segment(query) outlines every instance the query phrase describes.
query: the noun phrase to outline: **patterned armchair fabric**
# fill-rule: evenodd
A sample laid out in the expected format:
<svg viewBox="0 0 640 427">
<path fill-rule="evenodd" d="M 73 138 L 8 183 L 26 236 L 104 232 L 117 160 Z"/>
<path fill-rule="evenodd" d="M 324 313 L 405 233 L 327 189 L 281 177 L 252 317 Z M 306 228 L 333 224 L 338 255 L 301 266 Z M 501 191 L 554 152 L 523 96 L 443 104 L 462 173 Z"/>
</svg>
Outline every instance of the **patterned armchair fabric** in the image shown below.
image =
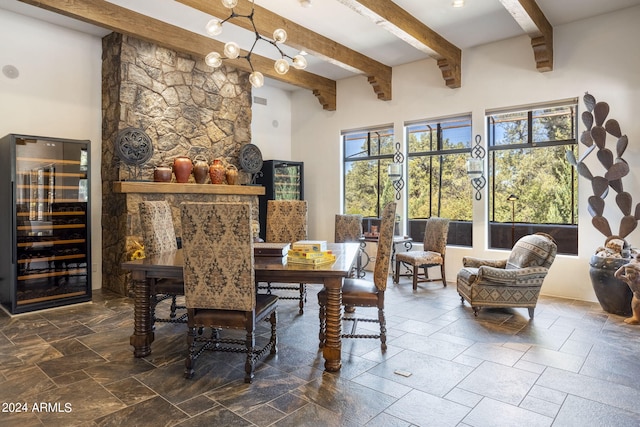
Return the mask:
<svg viewBox="0 0 640 427">
<path fill-rule="evenodd" d="M 422 282 L 434 281 L 434 279 L 429 279 L 427 273 L 427 268 L 436 266 L 440 266 L 443 285 L 446 286 L 445 264 L 445 258 L 447 239 L 450 220 L 446 218 L 432 217 L 427 220 L 423 241 L 423 251 L 412 251 L 396 254 L 396 265 L 394 279 L 395 284 L 399 282 L 399 278 L 400 262 L 410 266 L 412 270 L 411 275 L 413 278 L 413 289 L 417 290 L 417 283 Z M 424 279 L 419 279 L 419 269 L 424 268 Z"/>
<path fill-rule="evenodd" d="M 298 200 L 268 200 L 267 205 L 266 232 L 265 238 L 266 242 L 291 243 L 300 240 L 307 240 L 307 202 Z"/>
<path fill-rule="evenodd" d="M 457 289 L 462 301 L 469 301 L 476 317 L 481 306 L 497 307 L 527 307 L 532 319 L 542 284 L 555 258 L 557 251 L 557 246 L 549 235 L 541 233 L 525 236 L 516 242 L 508 259 L 502 260 L 484 260 L 479 258 L 463 257 L 464 268 L 457 275 Z"/>
<path fill-rule="evenodd" d="M 151 256 L 166 252 L 172 251 L 177 249 L 177 245 L 170 205 L 165 201 L 144 201 L 139 204 L 140 219 L 146 256 Z"/>
<path fill-rule="evenodd" d="M 145 256 L 149 257 L 176 250 L 177 245 L 171 208 L 168 202 L 164 201 L 144 201 L 139 203 L 140 221 L 145 252 Z M 186 308 L 177 304 L 177 297 L 185 294 L 182 280 L 168 279 L 157 279 L 152 282 L 151 289 L 151 316 L 152 322 L 186 323 L 186 313 L 182 312 L 180 316 L 176 314 L 177 310 Z M 166 300 L 171 300 L 169 317 L 160 317 L 156 316 L 158 304 Z"/>
<path fill-rule="evenodd" d="M 384 295 L 386 288 L 393 242 L 393 236 L 395 225 L 395 218 L 396 202 L 391 202 L 384 207 L 381 217 L 378 245 L 374 272 L 373 283 L 365 279 L 348 278 L 344 280 L 342 291 L 342 304 L 351 307 L 378 307 L 378 318 L 367 318 L 354 316 L 342 318 L 346 321 L 361 322 L 377 322 L 380 326 L 380 334 L 367 333 L 363 334 L 358 334 L 354 332 L 342 334 L 341 338 L 367 338 L 380 339 L 382 351 L 386 350 L 386 323 L 384 311 Z M 320 329 L 320 347 L 324 345 L 326 326 L 326 314 L 327 294 L 325 288 L 318 293 Z"/>
<path fill-rule="evenodd" d="M 254 366 L 257 360 L 268 354 L 276 354 L 276 335 L 277 297 L 273 295 L 256 295 L 251 209 L 249 203 L 203 203 L 191 202 L 181 204 L 181 214 L 183 234 L 183 271 L 186 303 L 188 314 L 188 352 L 185 363 L 185 377 L 190 379 L 194 375 L 196 359 L 206 350 L 246 354 L 245 373 L 245 383 L 251 383 L 254 376 Z M 255 329 L 258 323 L 267 319 L 271 325 L 271 334 L 268 343 L 261 347 L 256 346 Z M 244 329 L 246 333 L 244 340 L 235 336 L 223 337 L 226 328 Z M 212 328 L 212 333 L 203 333 L 203 328 Z"/>
<path fill-rule="evenodd" d="M 358 242 L 363 234 L 362 220 L 364 216 L 356 214 L 335 214 L 335 237 L 334 241 L 337 243 L 350 242 Z"/>
</svg>

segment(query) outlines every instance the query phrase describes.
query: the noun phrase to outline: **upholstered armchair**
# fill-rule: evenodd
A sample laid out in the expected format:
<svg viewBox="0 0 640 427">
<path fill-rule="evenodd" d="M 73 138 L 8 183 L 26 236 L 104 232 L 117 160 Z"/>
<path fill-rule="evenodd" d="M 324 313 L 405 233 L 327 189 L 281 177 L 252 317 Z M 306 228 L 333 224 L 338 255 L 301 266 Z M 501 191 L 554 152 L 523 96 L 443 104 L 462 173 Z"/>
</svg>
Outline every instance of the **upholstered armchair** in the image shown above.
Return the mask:
<svg viewBox="0 0 640 427">
<path fill-rule="evenodd" d="M 170 204 L 164 201 L 144 201 L 139 203 L 140 220 L 145 256 L 149 257 L 172 251 L 178 250 Z M 177 315 L 177 310 L 186 308 L 177 304 L 177 297 L 184 295 L 184 286 L 182 280 L 170 279 L 154 279 L 151 284 L 150 292 L 151 296 L 151 322 L 186 323 L 186 312 L 182 312 L 180 316 Z M 160 302 L 170 300 L 170 313 L 168 318 L 156 317 L 156 310 Z"/>
<path fill-rule="evenodd" d="M 251 224 L 251 206 L 247 203 L 207 203 L 187 202 L 181 204 L 181 214 L 183 235 L 184 279 L 185 298 L 188 316 L 188 331 L 187 335 L 188 351 L 185 363 L 185 377 L 190 379 L 194 375 L 196 359 L 206 350 L 219 352 L 242 353 L 246 354 L 245 373 L 245 383 L 253 382 L 255 362 L 269 354 L 276 354 L 277 295 L 257 295 L 255 291 L 255 277 L 253 243 Z M 262 345 L 256 345 L 256 327 L 258 323 L 266 320 L 270 321 L 271 331 L 268 341 Z M 245 330 L 245 336 L 230 335 L 226 328 Z M 211 328 L 211 333 L 204 333 L 204 328 Z"/>
<path fill-rule="evenodd" d="M 267 200 L 267 212 L 265 236 L 265 241 L 271 243 L 293 243 L 297 241 L 307 239 L 307 216 L 308 207 L 306 201 L 296 200 Z M 287 300 L 299 300 L 299 313 L 303 315 L 304 305 L 306 301 L 306 285 L 302 283 L 295 285 L 280 284 L 274 285 L 268 283 L 258 285 L 258 290 L 266 290 L 269 295 L 274 290 L 295 291 L 299 292 L 297 296 L 288 296 L 284 294 L 279 295 L 280 299 Z"/>
<path fill-rule="evenodd" d="M 471 257 L 463 257 L 463 267 L 457 275 L 457 290 L 464 304 L 465 299 L 472 307 L 476 317 L 481 307 L 527 307 L 530 318 L 534 318 L 534 312 L 543 282 L 555 258 L 557 251 L 557 247 L 552 237 L 543 233 L 537 233 L 525 236 L 516 242 L 508 258 L 500 260 L 488 260 Z"/>
</svg>

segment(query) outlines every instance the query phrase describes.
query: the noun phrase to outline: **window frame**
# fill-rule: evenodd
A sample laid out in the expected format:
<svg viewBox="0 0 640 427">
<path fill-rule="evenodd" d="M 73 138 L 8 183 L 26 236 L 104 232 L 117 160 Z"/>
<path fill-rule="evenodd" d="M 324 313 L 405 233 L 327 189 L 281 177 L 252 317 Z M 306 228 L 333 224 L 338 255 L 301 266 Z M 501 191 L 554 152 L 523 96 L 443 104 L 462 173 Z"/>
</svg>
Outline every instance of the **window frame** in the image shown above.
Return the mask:
<svg viewBox="0 0 640 427">
<path fill-rule="evenodd" d="M 347 201 L 347 164 L 358 162 L 377 162 L 377 198 L 376 203 L 375 216 L 365 216 L 365 218 L 379 218 L 383 208 L 382 204 L 384 204 L 383 198 L 384 180 L 388 180 L 388 174 L 382 162 L 386 160 L 392 162 L 395 154 L 395 145 L 393 142 L 395 138 L 395 132 L 393 124 L 374 126 L 360 129 L 344 131 L 341 132 L 343 179 L 342 185 L 343 213 L 353 213 L 362 214 L 362 212 L 348 212 Z M 347 148 L 348 136 L 354 136 L 366 133 L 368 146 L 366 151 L 367 155 L 359 157 L 355 155 L 361 152 L 349 156 Z M 392 142 L 390 146 L 392 148 L 391 152 L 380 154 L 382 146 L 378 141 L 377 154 L 371 154 L 371 148 L 372 134 L 376 133 L 384 133 L 381 137 L 379 134 L 378 138 L 385 137 L 390 137 Z"/>
<path fill-rule="evenodd" d="M 490 111 L 485 111 L 485 118 L 487 129 L 487 144 L 488 166 L 487 176 L 489 184 L 487 217 L 488 231 L 488 248 L 493 249 L 510 249 L 515 241 L 524 235 L 539 232 L 544 232 L 553 236 L 558 244 L 558 253 L 577 255 L 578 249 L 578 213 L 577 209 L 578 189 L 577 173 L 569 164 L 567 168 L 570 172 L 571 192 L 571 198 L 569 206 L 571 206 L 570 223 L 551 223 L 519 222 L 515 221 L 516 214 L 512 212 L 511 219 L 508 223 L 496 221 L 496 211 L 498 204 L 502 202 L 497 191 L 496 176 L 496 153 L 502 151 L 508 151 L 546 149 L 557 147 L 566 147 L 577 153 L 578 147 L 578 119 L 579 115 L 577 98 L 562 100 Z M 534 112 L 558 107 L 567 108 L 570 112 L 571 122 L 570 132 L 573 138 L 535 141 L 534 128 L 534 122 L 538 116 Z M 504 144 L 496 142 L 496 116 L 511 114 L 521 113 L 525 116 L 527 133 L 525 142 Z M 515 209 L 517 202 L 512 202 L 511 210 Z"/>
<path fill-rule="evenodd" d="M 465 160 L 470 157 L 473 144 L 473 122 L 471 113 L 464 113 L 451 116 L 407 122 L 404 124 L 408 182 L 405 191 L 408 205 L 411 192 L 411 159 L 423 158 L 430 163 L 429 182 L 433 182 L 436 178 L 431 167 L 435 161 L 439 162 L 441 169 L 447 157 L 461 154 L 465 155 Z M 467 177 L 464 169 L 465 182 L 468 186 L 469 220 L 459 219 L 451 219 L 447 244 L 465 247 L 472 247 L 473 201 L 471 182 Z M 434 149 L 425 151 L 411 151 L 410 134 L 414 133 L 410 129 L 417 126 L 434 127 L 435 137 L 435 146 L 429 142 Z M 460 128 L 468 128 L 468 139 L 464 148 L 445 148 L 445 140 L 444 131 L 455 127 Z M 440 171 L 437 178 L 438 182 L 438 188 L 434 190 L 433 185 L 429 184 L 429 216 L 440 216 L 442 207 L 442 190 L 444 181 Z M 412 239 L 419 242 L 423 240 L 427 217 L 412 217 L 408 209 L 406 222 L 407 232 Z M 447 128 L 447 124 L 454 125 Z M 438 200 L 434 202 L 434 196 Z"/>
</svg>

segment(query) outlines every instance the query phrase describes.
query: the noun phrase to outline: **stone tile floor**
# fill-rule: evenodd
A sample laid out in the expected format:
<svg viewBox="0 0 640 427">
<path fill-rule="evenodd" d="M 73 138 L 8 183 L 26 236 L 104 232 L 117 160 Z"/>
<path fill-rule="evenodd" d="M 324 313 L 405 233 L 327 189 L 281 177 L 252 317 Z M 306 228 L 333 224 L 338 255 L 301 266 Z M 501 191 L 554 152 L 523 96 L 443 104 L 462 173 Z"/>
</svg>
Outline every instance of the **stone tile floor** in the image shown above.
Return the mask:
<svg viewBox="0 0 640 427">
<path fill-rule="evenodd" d="M 622 323 L 623 317 L 605 314 L 597 304 L 542 296 L 531 323 L 526 309 L 484 309 L 476 319 L 468 305 L 461 304 L 453 283 L 447 289 L 436 283 L 422 284 L 415 293 L 407 279 L 394 286 L 390 279 L 385 301 L 388 324 L 388 350 L 383 354 L 376 339 L 343 340 L 343 368 L 338 374 L 324 373 L 322 356 L 318 349 L 318 313 L 315 294 L 320 288 L 311 284 L 304 315 L 298 315 L 297 302 L 282 300 L 279 307 L 278 354 L 258 364 L 254 384 L 243 384 L 243 355 L 210 352 L 199 358 L 194 379 L 184 380 L 185 325 L 158 324 L 150 357 L 135 359 L 128 341 L 132 331 L 133 300 L 104 291 L 94 291 L 94 302 L 12 317 L 0 313 L 0 425 L 5 426 L 440 426 L 640 426 L 640 327 Z M 359 330 L 378 326 L 359 323 Z M 266 324 L 259 331 L 267 335 Z"/>
</svg>

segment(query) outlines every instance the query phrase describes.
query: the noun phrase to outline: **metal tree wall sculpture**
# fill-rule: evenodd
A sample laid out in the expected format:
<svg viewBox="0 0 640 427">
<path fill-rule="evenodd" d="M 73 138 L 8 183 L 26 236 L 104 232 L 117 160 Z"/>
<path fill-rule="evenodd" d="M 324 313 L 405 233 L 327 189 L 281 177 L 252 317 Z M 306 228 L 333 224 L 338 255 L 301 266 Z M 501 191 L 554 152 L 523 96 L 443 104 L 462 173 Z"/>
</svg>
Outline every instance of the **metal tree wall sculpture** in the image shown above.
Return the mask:
<svg viewBox="0 0 640 427">
<path fill-rule="evenodd" d="M 579 175 L 587 179 L 591 182 L 593 193 L 588 199 L 588 210 L 592 218 L 592 225 L 606 237 L 612 237 L 611 227 L 608 220 L 603 215 L 605 207 L 605 200 L 609 193 L 609 187 L 616 192 L 615 201 L 623 216 L 620 221 L 618 235 L 622 240 L 635 229 L 640 219 L 640 203 L 636 204 L 634 212 L 632 214 L 633 200 L 631 194 L 624 190 L 622 179 L 629 174 L 630 170 L 628 163 L 622 158 L 628 144 L 628 136 L 622 134 L 619 124 L 615 119 L 607 119 L 609 112 L 609 105 L 604 102 L 598 102 L 590 93 L 585 93 L 583 99 L 586 109 L 581 116 L 586 129 L 581 135 L 580 142 L 588 148 L 577 161 L 572 151 L 567 151 L 566 155 L 567 159 L 577 170 Z M 594 175 L 583 160 L 596 150 L 598 161 L 605 171 L 603 175 Z M 606 147 L 607 134 L 616 138 L 615 149 L 615 158 L 613 152 Z"/>
</svg>

